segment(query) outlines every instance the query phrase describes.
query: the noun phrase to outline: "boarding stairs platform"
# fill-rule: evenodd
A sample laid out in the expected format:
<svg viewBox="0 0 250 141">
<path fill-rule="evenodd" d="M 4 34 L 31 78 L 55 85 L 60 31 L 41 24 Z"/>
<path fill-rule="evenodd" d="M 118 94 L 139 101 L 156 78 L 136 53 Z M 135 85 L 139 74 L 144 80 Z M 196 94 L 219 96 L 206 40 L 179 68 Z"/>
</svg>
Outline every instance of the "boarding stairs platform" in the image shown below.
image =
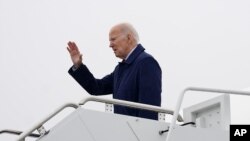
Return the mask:
<svg viewBox="0 0 250 141">
<path fill-rule="evenodd" d="M 175 110 L 170 110 L 165 108 L 143 104 L 119 100 L 103 98 L 94 96 L 89 96 L 85 98 L 78 103 L 66 103 L 47 116 L 35 125 L 26 131 L 23 132 L 11 130 L 4 130 L 0 131 L 0 135 L 3 133 L 14 134 L 18 135 L 16 141 L 24 141 L 29 137 L 36 138 L 35 141 L 229 141 L 230 109 L 229 94 L 242 95 L 250 96 L 250 92 L 227 90 L 204 88 L 190 87 L 182 91 L 176 105 Z M 183 110 L 184 114 L 183 113 L 184 119 L 179 113 L 184 96 L 187 91 L 195 91 L 217 93 L 222 93 L 223 95 L 194 105 L 186 108 Z M 112 113 L 112 105 L 118 105 L 147 110 L 154 111 L 159 113 L 159 121 L 129 116 Z M 55 126 L 50 129 L 45 129 L 44 124 L 50 120 L 60 112 L 69 107 L 75 108 L 75 110 L 56 124 Z M 85 109 L 83 105 L 90 101 L 105 103 L 107 112 L 103 112 Z M 171 114 L 172 118 L 171 122 L 165 122 L 165 114 Z M 40 134 L 34 134 L 36 130 Z"/>
</svg>

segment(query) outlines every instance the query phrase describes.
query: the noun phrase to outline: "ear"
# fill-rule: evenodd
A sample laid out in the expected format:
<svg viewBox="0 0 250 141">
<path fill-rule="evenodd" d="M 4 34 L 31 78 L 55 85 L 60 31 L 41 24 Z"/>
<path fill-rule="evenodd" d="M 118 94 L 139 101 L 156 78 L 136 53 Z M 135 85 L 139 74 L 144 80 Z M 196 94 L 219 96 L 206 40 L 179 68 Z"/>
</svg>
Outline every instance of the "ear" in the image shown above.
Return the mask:
<svg viewBox="0 0 250 141">
<path fill-rule="evenodd" d="M 132 41 L 132 37 L 131 34 L 127 34 L 127 39 L 130 43 Z"/>
</svg>

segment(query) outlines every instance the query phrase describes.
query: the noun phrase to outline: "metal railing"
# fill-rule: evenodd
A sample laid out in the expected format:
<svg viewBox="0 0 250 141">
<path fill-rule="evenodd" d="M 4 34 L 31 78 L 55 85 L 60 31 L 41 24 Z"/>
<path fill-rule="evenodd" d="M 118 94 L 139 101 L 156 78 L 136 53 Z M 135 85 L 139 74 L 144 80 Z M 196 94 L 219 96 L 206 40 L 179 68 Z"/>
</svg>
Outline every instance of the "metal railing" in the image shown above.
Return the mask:
<svg viewBox="0 0 250 141">
<path fill-rule="evenodd" d="M 180 110 L 181 105 L 184 97 L 184 94 L 188 91 L 197 91 L 204 92 L 219 93 L 228 94 L 241 95 L 250 96 L 250 92 L 244 91 L 227 90 L 218 89 L 206 88 L 193 87 L 189 87 L 185 89 L 184 89 L 179 96 L 176 106 L 169 129 L 169 130 L 166 141 L 170 141 L 172 133 L 176 124 L 177 117 Z"/>
<path fill-rule="evenodd" d="M 95 96 L 89 96 L 91 97 L 84 98 L 84 99 L 80 101 L 79 105 L 83 105 L 87 102 L 89 101 L 93 101 L 105 103 L 118 105 L 123 106 L 134 108 L 146 110 L 153 111 L 155 112 L 168 114 L 173 115 L 174 113 L 174 111 L 172 110 L 168 110 L 170 109 L 163 108 L 156 106 L 154 106 L 146 104 L 137 103 L 128 101 L 113 99 L 108 99 Z M 183 118 L 178 114 L 177 120 L 180 122 L 183 122 Z"/>
<path fill-rule="evenodd" d="M 9 129 L 3 129 L 5 130 L 1 130 L 0 133 L 1 134 L 6 134 L 19 135 L 23 133 L 22 131 L 13 130 Z M 36 134 L 32 133 L 28 135 L 30 137 L 37 138 L 41 135 L 40 134 Z"/>
<path fill-rule="evenodd" d="M 64 109 L 68 107 L 72 107 L 76 109 L 82 105 L 83 105 L 88 102 L 91 101 L 106 103 L 118 105 L 124 106 L 141 109 L 147 110 L 164 113 L 173 115 L 175 113 L 171 110 L 167 109 L 156 106 L 149 105 L 126 101 L 114 99 L 109 99 L 103 98 L 96 96 L 88 96 L 80 101 L 79 104 L 72 103 L 68 103 L 63 105 L 50 114 L 42 120 L 28 130 L 24 132 L 18 137 L 17 141 L 24 141 L 27 136 L 31 135 L 33 131 L 38 130 L 42 127 L 43 127 L 44 122 L 45 123 L 60 112 Z M 178 113 L 176 119 L 181 122 L 183 122 L 183 120 L 182 118 Z"/>
<path fill-rule="evenodd" d="M 25 139 L 25 137 L 30 136 L 28 135 L 32 134 L 33 131 L 37 130 L 41 127 L 42 127 L 44 123 L 45 123 L 60 112 L 64 109 L 68 107 L 72 107 L 76 109 L 80 106 L 74 103 L 67 103 L 61 106 L 57 109 L 42 120 L 26 131 L 21 134 L 18 138 L 17 141 L 24 141 Z"/>
</svg>

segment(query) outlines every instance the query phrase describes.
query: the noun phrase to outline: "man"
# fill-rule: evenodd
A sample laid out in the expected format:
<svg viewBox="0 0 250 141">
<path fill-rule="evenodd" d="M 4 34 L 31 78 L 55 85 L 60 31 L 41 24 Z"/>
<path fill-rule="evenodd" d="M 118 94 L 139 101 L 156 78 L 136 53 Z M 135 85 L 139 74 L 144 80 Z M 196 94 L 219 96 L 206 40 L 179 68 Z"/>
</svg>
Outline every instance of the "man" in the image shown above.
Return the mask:
<svg viewBox="0 0 250 141">
<path fill-rule="evenodd" d="M 72 60 L 73 66 L 69 69 L 69 73 L 89 94 L 94 95 L 98 95 L 113 94 L 113 98 L 123 100 L 147 104 L 158 106 L 162 105 L 161 104 L 161 80 L 162 76 L 160 67 L 156 60 L 150 55 L 145 52 L 141 44 L 138 44 L 139 38 L 137 33 L 135 29 L 130 24 L 126 23 L 121 23 L 111 28 L 109 35 L 110 46 L 118 58 L 122 59 L 111 74 L 107 75 L 101 79 L 96 79 L 86 66 L 82 62 L 82 55 L 74 42 L 68 42 L 67 50 L 68 50 Z M 114 111 L 115 113 L 158 120 L 158 114 L 155 112 L 144 110 L 142 110 L 115 105 L 114 106 Z"/>
</svg>

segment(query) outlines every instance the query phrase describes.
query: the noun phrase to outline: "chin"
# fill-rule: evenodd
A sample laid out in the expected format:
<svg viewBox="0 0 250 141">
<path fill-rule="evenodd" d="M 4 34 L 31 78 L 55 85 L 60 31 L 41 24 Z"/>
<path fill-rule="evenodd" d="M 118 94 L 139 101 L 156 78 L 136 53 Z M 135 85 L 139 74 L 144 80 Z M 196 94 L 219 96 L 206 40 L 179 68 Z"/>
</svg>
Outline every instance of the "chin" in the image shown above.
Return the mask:
<svg viewBox="0 0 250 141">
<path fill-rule="evenodd" d="M 115 54 L 116 57 L 119 58 L 120 58 L 119 55 Z"/>
<path fill-rule="evenodd" d="M 117 55 L 114 56 L 118 57 L 116 58 L 123 59 L 121 56 Z"/>
</svg>

